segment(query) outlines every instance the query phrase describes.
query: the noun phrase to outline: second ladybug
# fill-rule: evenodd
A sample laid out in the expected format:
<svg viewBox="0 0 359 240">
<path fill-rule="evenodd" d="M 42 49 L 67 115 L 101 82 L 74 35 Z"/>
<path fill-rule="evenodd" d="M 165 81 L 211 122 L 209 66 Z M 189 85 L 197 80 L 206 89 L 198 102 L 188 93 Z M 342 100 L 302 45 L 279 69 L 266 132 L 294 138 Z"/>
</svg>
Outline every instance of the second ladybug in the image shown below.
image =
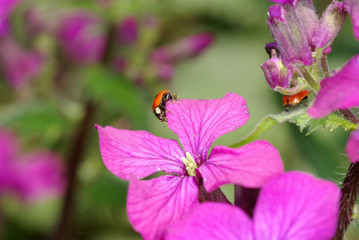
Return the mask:
<svg viewBox="0 0 359 240">
<path fill-rule="evenodd" d="M 288 109 L 297 105 L 308 98 L 308 94 L 311 92 L 308 90 L 302 90 L 302 91 L 296 94 L 292 95 L 284 95 L 283 98 L 283 103 L 284 107 L 288 110 Z"/>
<path fill-rule="evenodd" d="M 177 100 L 177 95 L 169 90 L 167 89 L 158 93 L 153 100 L 152 109 L 156 117 L 162 122 L 167 121 L 166 112 L 166 103 L 170 100 Z"/>
</svg>

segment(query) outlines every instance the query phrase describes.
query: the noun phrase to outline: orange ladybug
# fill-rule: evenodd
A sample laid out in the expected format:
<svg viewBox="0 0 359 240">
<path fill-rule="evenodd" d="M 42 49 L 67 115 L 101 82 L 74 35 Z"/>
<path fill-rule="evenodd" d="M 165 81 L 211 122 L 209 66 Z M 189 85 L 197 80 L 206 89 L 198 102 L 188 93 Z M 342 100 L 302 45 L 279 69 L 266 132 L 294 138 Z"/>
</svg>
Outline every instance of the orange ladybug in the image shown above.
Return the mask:
<svg viewBox="0 0 359 240">
<path fill-rule="evenodd" d="M 283 98 L 283 104 L 286 109 L 293 107 L 297 105 L 304 100 L 306 100 L 308 98 L 308 94 L 311 92 L 308 90 L 302 90 L 302 91 L 296 94 L 292 95 L 284 95 Z"/>
<path fill-rule="evenodd" d="M 167 89 L 158 93 L 153 100 L 152 109 L 156 117 L 162 122 L 167 121 L 166 112 L 166 103 L 170 100 L 177 100 L 177 95 L 169 90 Z"/>
</svg>

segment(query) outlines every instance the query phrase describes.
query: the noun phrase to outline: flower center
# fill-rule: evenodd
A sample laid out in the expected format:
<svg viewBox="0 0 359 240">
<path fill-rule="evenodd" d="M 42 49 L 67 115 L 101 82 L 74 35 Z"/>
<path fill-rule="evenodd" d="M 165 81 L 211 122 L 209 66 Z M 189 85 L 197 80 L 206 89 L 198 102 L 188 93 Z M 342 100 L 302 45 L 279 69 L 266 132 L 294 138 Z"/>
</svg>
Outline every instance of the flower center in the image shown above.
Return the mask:
<svg viewBox="0 0 359 240">
<path fill-rule="evenodd" d="M 198 166 L 189 152 L 186 152 L 186 157 L 181 157 L 181 159 L 184 163 L 186 167 L 187 172 L 189 176 L 195 176 L 195 169 L 199 167 Z"/>
</svg>

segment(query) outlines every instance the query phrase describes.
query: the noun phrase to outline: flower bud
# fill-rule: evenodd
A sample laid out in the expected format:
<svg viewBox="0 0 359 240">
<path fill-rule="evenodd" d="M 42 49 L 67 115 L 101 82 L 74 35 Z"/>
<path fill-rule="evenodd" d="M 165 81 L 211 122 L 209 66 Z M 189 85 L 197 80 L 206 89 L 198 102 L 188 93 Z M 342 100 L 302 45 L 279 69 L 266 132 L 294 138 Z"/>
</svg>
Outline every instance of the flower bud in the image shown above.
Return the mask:
<svg viewBox="0 0 359 240">
<path fill-rule="evenodd" d="M 344 23 L 346 16 L 346 12 L 345 12 L 343 3 L 334 0 L 327 8 L 322 17 L 319 25 L 318 29 L 314 38 L 314 43 L 316 47 L 321 48 L 328 47 L 333 41 L 342 27 Z"/>
<path fill-rule="evenodd" d="M 310 47 L 307 38 L 303 32 L 297 19 L 293 11 L 288 11 L 283 7 L 279 5 L 272 5 L 269 10 L 269 17 L 267 21 L 267 24 L 276 43 L 280 52 L 284 65 L 288 67 L 292 63 L 297 62 L 301 62 L 308 66 L 312 64 L 312 55 Z"/>
<path fill-rule="evenodd" d="M 60 45 L 65 55 L 72 60 L 76 62 L 85 64 L 100 61 L 103 57 L 105 49 L 106 43 L 106 37 L 105 28 L 101 19 L 100 19 L 88 12 L 80 11 L 82 12 L 75 12 L 72 14 L 65 17 L 61 23 L 57 32 L 58 37 Z"/>
<path fill-rule="evenodd" d="M 276 56 L 274 51 L 274 55 L 272 52 L 272 57 L 268 60 L 262 65 L 261 64 L 261 69 L 263 70 L 265 78 L 269 85 L 274 91 L 277 86 L 278 86 L 282 88 L 289 88 L 290 84 L 290 80 L 292 77 L 292 72 L 285 67 L 280 59 Z"/>
</svg>

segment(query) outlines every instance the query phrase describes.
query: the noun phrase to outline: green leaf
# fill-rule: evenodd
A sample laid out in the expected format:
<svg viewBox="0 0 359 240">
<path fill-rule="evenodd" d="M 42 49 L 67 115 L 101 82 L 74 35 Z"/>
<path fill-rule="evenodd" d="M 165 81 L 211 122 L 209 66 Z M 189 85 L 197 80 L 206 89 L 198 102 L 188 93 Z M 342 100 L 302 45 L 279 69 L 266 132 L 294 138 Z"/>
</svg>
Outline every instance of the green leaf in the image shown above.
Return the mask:
<svg viewBox="0 0 359 240">
<path fill-rule="evenodd" d="M 331 129 L 329 130 L 332 131 L 336 128 L 340 126 L 345 130 L 356 130 L 359 126 L 341 117 L 335 113 L 333 113 L 321 119 L 313 119 L 306 113 L 307 109 L 305 108 L 300 109 L 294 110 L 277 114 L 270 114 L 265 117 L 256 127 L 251 133 L 239 142 L 231 145 L 232 148 L 236 148 L 246 144 L 255 140 L 262 134 L 278 123 L 290 122 L 295 124 L 299 127 L 300 131 L 307 129 L 307 136 L 317 130 Z"/>
<path fill-rule="evenodd" d="M 338 115 L 335 112 L 323 118 L 319 119 L 314 119 L 309 116 L 306 112 L 307 108 L 302 108 L 304 109 L 300 109 L 286 113 L 283 113 L 272 115 L 271 116 L 280 123 L 286 122 L 287 121 L 295 124 L 299 127 L 300 131 L 307 129 L 307 136 L 317 130 L 321 130 L 328 129 L 331 131 L 341 126 L 345 130 L 354 130 L 358 128 L 358 125 L 354 124 Z"/>
<path fill-rule="evenodd" d="M 34 136 L 41 139 L 44 144 L 50 145 L 57 141 L 63 134 L 64 130 L 68 129 L 69 125 L 69 121 L 63 116 L 55 106 L 49 103 L 42 101 L 32 101 L 34 102 L 20 103 L 14 103 L 7 105 L 0 109 L 0 126 L 9 127 L 15 129 L 18 134 L 25 136 Z"/>
<path fill-rule="evenodd" d="M 85 83 L 88 96 L 98 102 L 102 102 L 105 107 L 112 112 L 121 113 L 121 116 L 126 116 L 130 118 L 135 128 L 143 128 L 145 124 L 146 114 L 145 116 L 144 102 L 141 96 L 143 95 L 138 88 L 136 88 L 134 84 L 124 77 L 116 74 L 100 66 L 91 66 L 91 67 L 84 69 L 82 76 Z"/>
</svg>

